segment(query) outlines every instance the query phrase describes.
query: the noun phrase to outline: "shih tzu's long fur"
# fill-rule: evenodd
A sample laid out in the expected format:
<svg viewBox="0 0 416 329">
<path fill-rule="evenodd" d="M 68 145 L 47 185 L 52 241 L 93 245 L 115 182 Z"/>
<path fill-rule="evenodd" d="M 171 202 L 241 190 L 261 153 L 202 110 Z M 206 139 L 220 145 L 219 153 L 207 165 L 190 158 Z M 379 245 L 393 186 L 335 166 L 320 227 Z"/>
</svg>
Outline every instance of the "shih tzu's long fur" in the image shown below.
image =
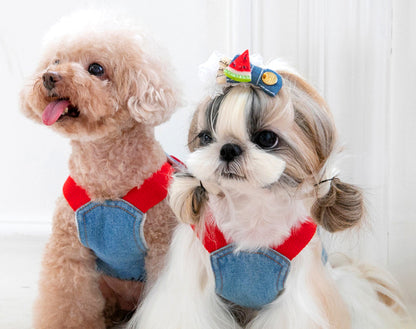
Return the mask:
<svg viewBox="0 0 416 329">
<path fill-rule="evenodd" d="M 336 152 L 337 136 L 332 116 L 324 101 L 310 85 L 294 73 L 280 72 L 283 77 L 283 86 L 276 97 L 270 97 L 256 87 L 240 84 L 227 87 L 222 94 L 213 99 L 209 98 L 202 102 L 195 113 L 189 132 L 190 157 L 188 162 L 189 172 L 176 175 L 170 193 L 170 203 L 181 222 L 174 235 L 165 269 L 132 320 L 132 327 L 143 329 L 227 329 L 231 328 L 270 329 L 358 328 L 362 329 L 401 328 L 407 316 L 397 291 L 395 281 L 384 271 L 350 261 L 345 261 L 335 266 L 321 261 L 322 246 L 317 234 L 293 261 L 284 290 L 274 301 L 258 310 L 250 309 L 231 304 L 215 294 L 215 283 L 209 255 L 198 237 L 203 234 L 207 213 L 212 213 L 215 222 L 228 240 L 232 240 L 239 250 L 255 250 L 280 244 L 289 236 L 290 232 L 309 216 L 324 229 L 333 232 L 344 230 L 359 224 L 364 212 L 362 193 L 359 189 L 332 176 L 331 160 Z"/>
</svg>

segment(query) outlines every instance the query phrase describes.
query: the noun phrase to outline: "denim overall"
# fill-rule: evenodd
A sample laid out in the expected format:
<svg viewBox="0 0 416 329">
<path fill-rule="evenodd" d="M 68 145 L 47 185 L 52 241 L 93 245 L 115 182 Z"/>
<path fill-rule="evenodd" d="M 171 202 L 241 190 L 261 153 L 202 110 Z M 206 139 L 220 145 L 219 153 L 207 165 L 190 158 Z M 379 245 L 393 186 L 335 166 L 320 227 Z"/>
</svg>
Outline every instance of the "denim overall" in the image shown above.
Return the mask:
<svg viewBox="0 0 416 329">
<path fill-rule="evenodd" d="M 107 275 L 121 279 L 142 281 L 146 280 L 145 259 L 147 251 L 147 245 L 144 237 L 143 228 L 147 211 L 166 198 L 168 185 L 173 171 L 171 162 L 166 162 L 159 171 L 153 174 L 150 178 L 146 179 L 140 188 L 136 187 L 129 191 L 122 199 L 98 201 L 91 201 L 86 191 L 75 183 L 70 176 L 63 187 L 64 195 L 69 204 L 75 212 L 76 220 L 80 242 L 95 253 L 97 270 Z"/>
<path fill-rule="evenodd" d="M 290 270 L 291 260 L 310 242 L 316 231 L 316 224 L 310 221 L 305 221 L 300 227 L 292 231 L 292 235 L 282 244 L 275 248 L 265 248 L 254 251 L 236 250 L 235 243 L 227 243 L 223 234 L 215 224 L 206 224 L 206 229 L 204 237 L 201 241 L 206 249 L 210 254 L 211 264 L 215 279 L 216 293 L 223 298 L 235 304 L 246 307 L 255 309 L 259 309 L 275 300 L 284 289 L 286 280 Z"/>
</svg>

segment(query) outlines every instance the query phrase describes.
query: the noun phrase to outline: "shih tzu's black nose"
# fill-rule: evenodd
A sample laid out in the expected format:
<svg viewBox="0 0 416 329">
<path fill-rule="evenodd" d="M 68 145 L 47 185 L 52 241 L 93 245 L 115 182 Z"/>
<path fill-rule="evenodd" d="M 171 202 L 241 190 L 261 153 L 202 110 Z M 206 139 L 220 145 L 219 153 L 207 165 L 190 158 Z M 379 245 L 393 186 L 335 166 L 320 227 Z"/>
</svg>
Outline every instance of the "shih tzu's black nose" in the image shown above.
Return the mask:
<svg viewBox="0 0 416 329">
<path fill-rule="evenodd" d="M 62 78 L 57 72 L 49 71 L 51 72 L 47 72 L 42 76 L 43 80 L 43 84 L 46 89 L 51 90 L 55 87 L 56 82 L 60 81 Z"/>
<path fill-rule="evenodd" d="M 243 151 L 242 150 L 237 144 L 233 144 L 230 143 L 223 145 L 220 151 L 220 156 L 221 160 L 228 162 L 230 162 L 234 160 L 237 157 L 242 154 Z"/>
</svg>

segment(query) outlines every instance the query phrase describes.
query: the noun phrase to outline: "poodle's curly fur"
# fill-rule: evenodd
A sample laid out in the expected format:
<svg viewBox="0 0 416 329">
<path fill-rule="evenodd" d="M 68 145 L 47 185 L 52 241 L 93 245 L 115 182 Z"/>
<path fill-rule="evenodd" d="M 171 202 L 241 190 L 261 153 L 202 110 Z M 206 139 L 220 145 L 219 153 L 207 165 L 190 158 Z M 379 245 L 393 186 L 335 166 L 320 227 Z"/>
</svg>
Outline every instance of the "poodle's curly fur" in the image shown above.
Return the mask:
<svg viewBox="0 0 416 329">
<path fill-rule="evenodd" d="M 123 19 L 115 18 L 107 13 L 87 11 L 70 15 L 56 24 L 45 37 L 44 51 L 35 74 L 29 79 L 21 92 L 21 108 L 25 115 L 40 123 L 44 109 L 52 102 L 65 98 L 78 109 L 77 117 L 65 115 L 51 125 L 52 129 L 70 138 L 72 150 L 69 162 L 70 176 L 87 191 L 92 200 L 99 200 L 121 198 L 135 186 L 139 186 L 166 162 L 166 154 L 154 136 L 154 127 L 168 119 L 177 105 L 177 93 L 170 69 L 158 48 L 142 29 Z M 60 196 L 55 209 L 52 233 L 44 253 L 39 284 L 39 295 L 34 308 L 34 325 L 35 329 L 58 328 L 105 328 L 125 320 L 140 300 L 143 284 L 138 281 L 124 281 L 106 276 L 95 271 L 95 255 L 80 243 L 74 217 L 74 212 L 64 198 Z M 176 221 L 166 201 L 162 201 L 148 211 L 144 227 L 145 238 L 149 248 L 146 258 L 147 282 L 154 281 L 162 264 Z M 47 71 L 60 76 L 51 89 L 44 85 L 44 75 Z M 91 75 L 88 71 L 90 63 L 99 63 L 104 69 L 104 74 L 100 76 Z"/>
</svg>

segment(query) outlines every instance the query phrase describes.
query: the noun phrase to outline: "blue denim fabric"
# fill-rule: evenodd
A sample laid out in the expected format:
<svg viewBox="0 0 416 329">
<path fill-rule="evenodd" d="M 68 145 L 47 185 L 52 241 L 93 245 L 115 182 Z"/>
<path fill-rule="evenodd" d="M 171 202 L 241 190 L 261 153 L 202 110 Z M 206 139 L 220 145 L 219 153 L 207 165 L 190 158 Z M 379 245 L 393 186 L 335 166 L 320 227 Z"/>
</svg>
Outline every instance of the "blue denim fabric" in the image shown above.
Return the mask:
<svg viewBox="0 0 416 329">
<path fill-rule="evenodd" d="M 110 276 L 119 278 L 125 280 L 133 280 L 144 281 L 146 276 L 145 269 L 145 258 L 147 247 L 143 234 L 144 214 L 131 204 L 123 200 L 107 200 L 103 202 L 90 202 L 80 208 L 76 212 L 76 217 L 80 241 L 85 246 L 93 250 L 97 258 L 96 263 L 98 270 Z"/>
<path fill-rule="evenodd" d="M 290 269 L 290 260 L 273 249 L 268 248 L 253 252 L 243 251 L 236 252 L 234 244 L 230 244 L 222 248 L 211 253 L 211 263 L 215 278 L 216 289 L 216 293 L 227 300 L 241 306 L 258 309 L 276 299 L 277 297 L 284 288 L 285 282 Z"/>
<path fill-rule="evenodd" d="M 265 92 L 270 96 L 275 96 L 279 92 L 282 87 L 283 82 L 282 81 L 282 77 L 274 71 L 269 69 L 264 69 L 260 67 L 250 64 L 251 72 L 251 81 L 250 83 L 261 88 Z M 277 77 L 277 82 L 273 85 L 269 85 L 264 83 L 262 79 L 263 75 L 267 72 L 269 72 Z M 240 83 L 233 80 L 227 77 L 227 82 L 230 83 Z M 231 63 L 236 59 L 239 55 L 237 55 L 232 59 Z"/>
<path fill-rule="evenodd" d="M 264 69 L 260 67 L 254 65 L 253 64 L 251 68 L 252 80 L 251 84 L 252 83 L 257 86 L 258 86 L 265 92 L 270 96 L 274 96 L 278 93 L 282 86 L 282 79 L 280 75 L 273 71 L 269 69 Z M 273 85 L 268 85 L 263 82 L 262 78 L 263 76 L 266 72 L 270 72 L 270 73 L 275 75 L 277 79 L 277 82 Z"/>
<path fill-rule="evenodd" d="M 324 265 L 327 263 L 328 259 L 328 255 L 325 248 L 323 246 L 321 254 L 321 260 Z"/>
</svg>

